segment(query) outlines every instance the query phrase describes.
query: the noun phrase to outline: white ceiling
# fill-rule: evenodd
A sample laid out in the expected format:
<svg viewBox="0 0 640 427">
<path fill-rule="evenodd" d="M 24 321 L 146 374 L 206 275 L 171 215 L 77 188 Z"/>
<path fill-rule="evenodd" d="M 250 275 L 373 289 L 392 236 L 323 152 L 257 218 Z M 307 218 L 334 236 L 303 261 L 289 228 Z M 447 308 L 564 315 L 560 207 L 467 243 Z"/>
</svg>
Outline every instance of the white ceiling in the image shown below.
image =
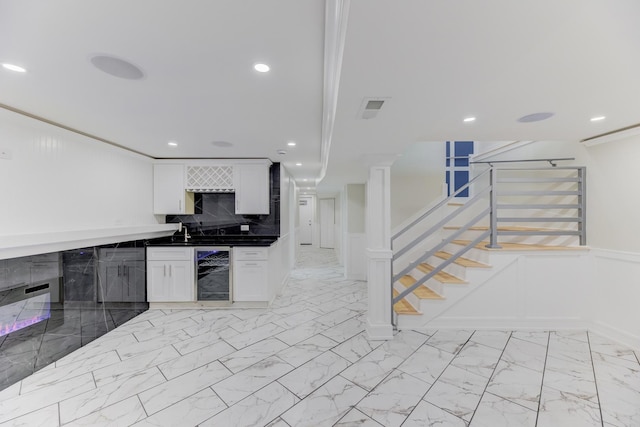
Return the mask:
<svg viewBox="0 0 640 427">
<path fill-rule="evenodd" d="M 640 122 L 640 24 L 640 2 L 636 0 L 428 0 L 327 0 L 331 10 L 341 10 L 343 15 L 330 14 L 325 26 L 325 0 L 93 0 L 0 0 L 0 62 L 14 62 L 29 69 L 23 76 L 0 70 L 0 103 L 97 136 L 153 157 L 266 157 L 283 162 L 298 180 L 322 175 L 323 145 L 328 148 L 328 165 L 320 189 L 327 192 L 349 182 L 364 182 L 368 162 L 388 155 L 392 158 L 414 142 L 454 139 L 495 140 L 579 140 Z M 135 81 L 116 78 L 96 70 L 88 59 L 98 52 L 129 60 L 143 70 L 146 78 Z M 364 121 L 356 116 L 365 96 L 389 98 L 376 118 Z M 554 112 L 552 119 L 536 123 L 517 123 L 518 117 L 537 112 Z M 258 74 L 251 67 L 258 61 L 270 64 L 270 73 Z M 228 141 L 235 145 L 229 148 L 214 147 L 212 141 Z M 605 114 L 606 120 L 592 124 L 588 118 Z M 478 117 L 474 123 L 462 123 L 463 117 Z M 346 23 L 344 34 L 340 32 L 339 17 Z M 176 148 L 167 147 L 168 140 L 179 141 Z M 339 77 L 339 84 L 332 86 L 330 76 Z M 297 142 L 296 148 L 287 147 L 288 140 Z M 287 155 L 277 155 L 278 148 L 287 150 Z"/>
</svg>

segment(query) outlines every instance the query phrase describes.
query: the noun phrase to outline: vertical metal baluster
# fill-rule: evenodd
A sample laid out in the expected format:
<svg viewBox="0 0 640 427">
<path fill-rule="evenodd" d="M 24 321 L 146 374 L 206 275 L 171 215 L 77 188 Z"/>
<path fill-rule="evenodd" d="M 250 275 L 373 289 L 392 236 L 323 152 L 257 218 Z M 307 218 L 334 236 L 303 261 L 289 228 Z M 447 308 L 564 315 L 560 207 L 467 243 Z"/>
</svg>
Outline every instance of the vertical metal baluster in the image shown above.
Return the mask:
<svg viewBox="0 0 640 427">
<path fill-rule="evenodd" d="M 497 218 L 497 169 L 491 165 L 490 170 L 489 181 L 490 191 L 490 226 L 491 230 L 490 239 L 490 243 L 485 247 L 492 248 L 501 248 L 498 243 L 497 240 L 498 223 Z"/>
</svg>

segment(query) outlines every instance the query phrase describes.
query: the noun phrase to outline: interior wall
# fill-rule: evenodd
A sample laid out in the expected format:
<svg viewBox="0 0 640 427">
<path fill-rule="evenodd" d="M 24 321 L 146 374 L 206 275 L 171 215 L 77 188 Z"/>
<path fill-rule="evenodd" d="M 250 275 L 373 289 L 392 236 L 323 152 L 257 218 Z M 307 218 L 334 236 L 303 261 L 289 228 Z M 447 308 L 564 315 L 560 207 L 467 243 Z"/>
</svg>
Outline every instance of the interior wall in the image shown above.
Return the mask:
<svg viewBox="0 0 640 427">
<path fill-rule="evenodd" d="M 283 165 L 279 165 L 280 181 L 280 235 L 284 236 L 290 233 L 291 223 L 290 209 L 291 197 L 291 193 L 290 188 L 292 184 L 291 177 Z"/>
<path fill-rule="evenodd" d="M 344 219 L 345 224 L 343 233 L 344 251 L 344 257 L 343 255 L 345 277 L 354 280 L 366 280 L 367 276 L 366 251 L 365 217 L 366 203 L 366 184 L 346 184 L 343 191 Z"/>
<path fill-rule="evenodd" d="M 365 190 L 365 184 L 347 184 L 345 187 L 346 194 L 347 226 L 347 231 L 350 233 L 365 233 L 365 199 L 366 195 Z"/>
<path fill-rule="evenodd" d="M 152 212 L 152 164 L 151 159 L 0 108 L 0 150 L 9 151 L 12 159 L 0 159 L 0 197 L 3 201 L 0 205 L 0 235 L 11 235 L 55 231 L 137 225 L 149 225 L 158 223 Z"/>
<path fill-rule="evenodd" d="M 390 170 L 391 200 L 391 228 L 394 228 L 442 195 L 442 187 L 445 180 L 445 142 L 420 142 L 411 146 L 395 161 Z"/>
<path fill-rule="evenodd" d="M 587 183 L 588 199 L 588 244 L 594 247 L 612 250 L 633 252 L 640 253 L 640 221 L 640 200 L 637 187 L 640 180 L 640 169 L 637 164 L 640 157 L 640 136 L 585 148 L 588 158 Z"/>
<path fill-rule="evenodd" d="M 342 234 L 342 229 L 344 226 L 342 219 L 343 218 L 342 211 L 344 208 L 341 202 L 340 194 L 336 194 L 334 200 L 335 215 L 334 230 L 334 249 L 338 260 L 340 264 L 342 264 L 343 252 L 343 243 L 341 238 Z"/>
</svg>

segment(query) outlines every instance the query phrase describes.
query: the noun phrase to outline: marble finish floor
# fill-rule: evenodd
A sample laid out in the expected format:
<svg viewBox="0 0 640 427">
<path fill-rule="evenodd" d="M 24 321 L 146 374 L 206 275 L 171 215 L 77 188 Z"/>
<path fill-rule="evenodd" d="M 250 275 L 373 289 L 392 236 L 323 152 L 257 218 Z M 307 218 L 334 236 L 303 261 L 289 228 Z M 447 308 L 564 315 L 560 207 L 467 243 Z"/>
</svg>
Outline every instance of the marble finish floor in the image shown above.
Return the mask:
<svg viewBox="0 0 640 427">
<path fill-rule="evenodd" d="M 515 332 L 503 331 L 437 330 L 425 332 L 401 331 L 389 342 L 370 342 L 364 333 L 366 305 L 365 283 L 345 280 L 331 250 L 302 249 L 288 286 L 270 309 L 182 310 L 150 310 L 10 387 L 0 392 L 0 426 L 104 426 L 313 426 L 555 426 L 640 426 L 640 366 L 637 353 L 599 336 L 582 331 Z"/>
</svg>

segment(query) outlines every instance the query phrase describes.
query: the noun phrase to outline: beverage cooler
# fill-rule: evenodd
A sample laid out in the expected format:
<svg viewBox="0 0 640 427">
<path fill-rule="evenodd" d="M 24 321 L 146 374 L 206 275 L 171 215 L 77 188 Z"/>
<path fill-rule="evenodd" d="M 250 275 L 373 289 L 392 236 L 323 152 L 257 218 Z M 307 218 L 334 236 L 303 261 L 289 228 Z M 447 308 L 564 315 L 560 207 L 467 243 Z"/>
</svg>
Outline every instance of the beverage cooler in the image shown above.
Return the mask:
<svg viewBox="0 0 640 427">
<path fill-rule="evenodd" d="M 231 247 L 195 247 L 196 295 L 198 301 L 220 301 L 231 302 L 231 285 L 232 281 L 231 272 Z"/>
</svg>

